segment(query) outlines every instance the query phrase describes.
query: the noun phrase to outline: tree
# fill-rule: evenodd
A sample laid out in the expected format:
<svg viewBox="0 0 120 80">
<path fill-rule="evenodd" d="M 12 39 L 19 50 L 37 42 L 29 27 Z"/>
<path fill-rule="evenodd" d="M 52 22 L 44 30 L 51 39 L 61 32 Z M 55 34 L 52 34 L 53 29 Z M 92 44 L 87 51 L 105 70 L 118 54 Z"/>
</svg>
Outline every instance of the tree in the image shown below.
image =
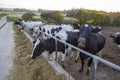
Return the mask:
<svg viewBox="0 0 120 80">
<path fill-rule="evenodd" d="M 79 9 L 73 9 L 66 11 L 66 16 L 69 17 L 74 17 L 76 14 L 78 10 Z"/>
<path fill-rule="evenodd" d="M 45 13 L 41 13 L 41 18 L 47 21 L 51 19 L 52 17 L 52 13 L 50 12 L 43 12 Z"/>
<path fill-rule="evenodd" d="M 120 26 L 120 14 L 119 16 L 113 19 L 113 26 Z"/>
<path fill-rule="evenodd" d="M 89 22 L 94 25 L 108 26 L 112 25 L 111 24 L 112 19 L 110 15 L 109 14 L 105 12 L 92 10 L 81 9 L 77 11 L 79 12 L 76 13 L 75 19 L 76 17 L 79 21 L 79 23 L 88 22 Z"/>
<path fill-rule="evenodd" d="M 53 11 L 53 18 L 55 23 L 61 23 L 63 21 L 63 17 L 60 12 L 61 11 Z"/>
<path fill-rule="evenodd" d="M 48 22 L 61 23 L 63 21 L 63 17 L 59 11 L 55 11 L 51 12 L 45 12 L 41 14 L 41 18 L 44 20 Z"/>
<path fill-rule="evenodd" d="M 75 18 L 77 18 L 78 19 L 80 23 L 81 23 L 85 22 L 89 20 L 89 14 L 83 10 L 80 10 L 76 13 Z"/>
<path fill-rule="evenodd" d="M 22 19 L 27 20 L 32 20 L 35 15 L 35 14 L 31 12 L 27 12 L 29 13 L 24 13 L 26 14 L 22 15 Z"/>
</svg>

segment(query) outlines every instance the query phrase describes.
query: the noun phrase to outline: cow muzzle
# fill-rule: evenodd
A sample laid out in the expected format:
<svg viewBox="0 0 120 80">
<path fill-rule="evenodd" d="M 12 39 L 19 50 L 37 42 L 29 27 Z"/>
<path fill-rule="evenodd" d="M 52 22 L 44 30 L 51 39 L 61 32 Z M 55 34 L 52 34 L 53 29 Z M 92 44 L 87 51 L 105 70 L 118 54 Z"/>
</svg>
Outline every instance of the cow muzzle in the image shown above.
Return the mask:
<svg viewBox="0 0 120 80">
<path fill-rule="evenodd" d="M 86 39 L 84 38 L 79 38 L 78 41 L 78 47 L 85 47 L 86 43 Z"/>
<path fill-rule="evenodd" d="M 116 46 L 119 48 L 120 50 L 120 44 Z"/>
<path fill-rule="evenodd" d="M 32 55 L 30 55 L 31 60 L 32 59 L 34 59 L 37 58 Z"/>
</svg>

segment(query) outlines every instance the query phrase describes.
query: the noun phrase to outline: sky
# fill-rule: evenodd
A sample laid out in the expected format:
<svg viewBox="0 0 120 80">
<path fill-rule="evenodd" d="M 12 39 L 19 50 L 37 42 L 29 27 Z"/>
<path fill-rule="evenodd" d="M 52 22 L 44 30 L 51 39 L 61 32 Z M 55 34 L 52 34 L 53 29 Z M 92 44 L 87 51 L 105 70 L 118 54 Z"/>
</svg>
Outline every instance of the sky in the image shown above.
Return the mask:
<svg viewBox="0 0 120 80">
<path fill-rule="evenodd" d="M 38 8 L 42 9 L 51 10 L 66 10 L 76 8 L 74 9 L 79 8 L 77 9 L 82 8 L 96 10 L 100 10 L 110 12 L 114 12 L 119 11 L 120 13 L 120 0 L 1 0 L 0 3 L 0 7 L 11 8 L 24 8 L 33 10 L 37 10 Z"/>
</svg>

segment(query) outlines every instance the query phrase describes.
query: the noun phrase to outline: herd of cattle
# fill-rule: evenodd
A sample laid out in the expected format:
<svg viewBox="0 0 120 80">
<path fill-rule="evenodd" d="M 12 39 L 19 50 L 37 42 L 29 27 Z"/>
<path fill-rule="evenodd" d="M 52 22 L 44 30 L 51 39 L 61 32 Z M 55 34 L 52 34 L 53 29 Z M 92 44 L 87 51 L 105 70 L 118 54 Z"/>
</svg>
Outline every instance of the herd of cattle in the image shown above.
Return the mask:
<svg viewBox="0 0 120 80">
<path fill-rule="evenodd" d="M 58 24 L 42 23 L 41 21 L 37 22 L 29 21 L 20 20 L 16 20 L 15 23 L 21 26 L 21 30 L 25 30 L 27 33 L 32 35 L 34 48 L 33 49 L 31 56 L 32 59 L 34 59 L 39 56 L 45 51 L 47 51 L 51 54 L 56 50 L 55 41 L 54 39 L 49 36 L 51 36 L 55 37 L 59 39 L 72 45 L 82 49 L 95 55 L 98 53 L 102 52 L 101 51 L 104 47 L 106 40 L 105 36 L 104 36 L 102 27 L 96 26 L 92 26 L 90 23 L 86 22 L 82 24 L 81 25 L 76 23 L 72 24 L 62 24 L 56 25 Z M 57 51 L 62 52 L 62 63 L 64 62 L 66 53 L 68 53 L 68 51 L 72 48 L 70 48 L 61 42 L 58 41 L 57 46 Z M 87 55 L 81 54 L 78 50 L 75 62 L 76 61 L 77 63 L 79 56 L 81 60 L 81 66 L 82 64 L 80 71 L 81 73 L 83 70 L 85 61 L 88 57 Z M 120 47 L 120 32 L 117 32 L 109 36 L 112 37 L 114 42 Z M 89 73 L 90 66 L 92 62 L 92 58 L 90 58 L 87 65 L 88 65 L 87 73 L 88 71 Z M 73 48 L 72 50 L 74 50 Z M 43 34 L 44 33 L 46 34 Z M 72 54 L 73 56 L 73 53 Z M 64 64 L 63 65 L 64 67 Z"/>
</svg>

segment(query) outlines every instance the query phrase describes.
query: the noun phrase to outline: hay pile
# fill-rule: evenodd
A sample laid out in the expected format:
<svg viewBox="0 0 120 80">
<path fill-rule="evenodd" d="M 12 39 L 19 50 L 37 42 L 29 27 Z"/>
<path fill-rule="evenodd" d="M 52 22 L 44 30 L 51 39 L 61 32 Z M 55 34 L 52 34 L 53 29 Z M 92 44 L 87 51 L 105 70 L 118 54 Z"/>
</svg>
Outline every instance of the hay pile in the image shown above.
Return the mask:
<svg viewBox="0 0 120 80">
<path fill-rule="evenodd" d="M 30 59 L 30 55 L 32 51 L 32 46 L 29 41 L 23 34 L 23 33 L 20 32 L 18 27 L 15 25 L 13 25 L 13 28 L 15 32 L 15 41 L 14 39 L 15 43 L 15 56 L 13 62 L 13 68 L 10 72 L 9 80 L 66 80 L 66 78 L 63 74 L 58 76 L 57 76 L 52 68 L 48 63 L 47 60 L 42 59 L 42 57 L 36 58 L 38 59 L 32 60 Z"/>
</svg>

